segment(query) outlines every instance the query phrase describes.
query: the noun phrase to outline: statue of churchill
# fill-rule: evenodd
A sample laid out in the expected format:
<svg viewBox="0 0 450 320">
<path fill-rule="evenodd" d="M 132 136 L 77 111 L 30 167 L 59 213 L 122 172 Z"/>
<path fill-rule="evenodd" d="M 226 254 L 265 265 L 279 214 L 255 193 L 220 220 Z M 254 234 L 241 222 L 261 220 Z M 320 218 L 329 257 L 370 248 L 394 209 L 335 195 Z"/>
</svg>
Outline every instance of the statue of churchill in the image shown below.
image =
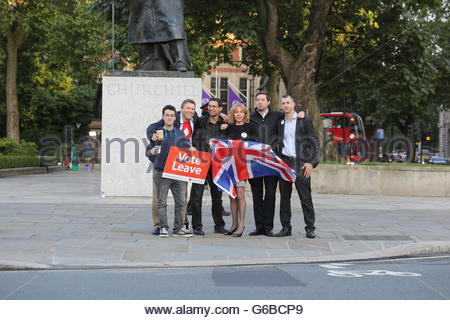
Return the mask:
<svg viewBox="0 0 450 320">
<path fill-rule="evenodd" d="M 140 70 L 171 70 L 185 72 L 189 70 L 189 56 L 184 28 L 184 0 L 128 0 L 130 12 L 129 23 L 129 43 L 137 45 L 140 65 Z"/>
</svg>

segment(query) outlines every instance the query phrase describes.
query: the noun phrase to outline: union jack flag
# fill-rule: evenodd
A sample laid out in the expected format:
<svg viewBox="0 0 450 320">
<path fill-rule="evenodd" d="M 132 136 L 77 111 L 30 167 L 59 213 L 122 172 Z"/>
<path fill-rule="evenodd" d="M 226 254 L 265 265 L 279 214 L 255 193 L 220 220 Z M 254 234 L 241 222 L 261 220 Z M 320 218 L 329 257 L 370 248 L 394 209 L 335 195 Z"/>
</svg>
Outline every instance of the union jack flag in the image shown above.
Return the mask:
<svg viewBox="0 0 450 320">
<path fill-rule="evenodd" d="M 212 155 L 212 174 L 214 183 L 222 190 L 234 198 L 236 197 L 236 191 L 234 186 L 237 182 L 264 176 L 276 176 L 287 181 L 294 182 L 296 178 L 296 171 L 291 168 L 274 153 L 270 145 L 255 142 L 235 140 L 219 139 L 211 139 L 210 144 Z"/>
</svg>

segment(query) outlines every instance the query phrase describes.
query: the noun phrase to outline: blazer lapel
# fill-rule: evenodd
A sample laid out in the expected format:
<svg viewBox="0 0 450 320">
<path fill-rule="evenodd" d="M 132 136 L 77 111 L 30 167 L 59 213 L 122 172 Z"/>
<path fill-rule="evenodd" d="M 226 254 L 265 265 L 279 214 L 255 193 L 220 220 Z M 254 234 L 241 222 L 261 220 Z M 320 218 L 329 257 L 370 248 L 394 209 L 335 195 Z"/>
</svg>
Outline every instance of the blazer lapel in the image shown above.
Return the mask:
<svg viewBox="0 0 450 320">
<path fill-rule="evenodd" d="M 284 145 L 284 137 L 285 121 L 283 116 L 283 119 L 279 120 L 278 124 L 279 128 L 279 135 L 278 133 L 279 139 L 279 152 L 281 155 Z"/>
</svg>

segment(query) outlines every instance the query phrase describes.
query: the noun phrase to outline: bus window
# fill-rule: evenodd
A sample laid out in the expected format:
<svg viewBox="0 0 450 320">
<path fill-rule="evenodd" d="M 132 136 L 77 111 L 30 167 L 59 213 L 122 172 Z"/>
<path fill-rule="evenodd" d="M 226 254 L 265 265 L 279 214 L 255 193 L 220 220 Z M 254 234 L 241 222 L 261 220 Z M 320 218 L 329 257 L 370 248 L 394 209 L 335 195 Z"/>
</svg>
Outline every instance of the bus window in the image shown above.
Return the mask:
<svg viewBox="0 0 450 320">
<path fill-rule="evenodd" d="M 334 120 L 334 128 L 345 128 L 347 124 L 347 122 L 345 117 L 335 117 Z"/>
<path fill-rule="evenodd" d="M 323 128 L 326 129 L 331 129 L 332 127 L 332 120 L 329 118 L 323 118 Z"/>
</svg>

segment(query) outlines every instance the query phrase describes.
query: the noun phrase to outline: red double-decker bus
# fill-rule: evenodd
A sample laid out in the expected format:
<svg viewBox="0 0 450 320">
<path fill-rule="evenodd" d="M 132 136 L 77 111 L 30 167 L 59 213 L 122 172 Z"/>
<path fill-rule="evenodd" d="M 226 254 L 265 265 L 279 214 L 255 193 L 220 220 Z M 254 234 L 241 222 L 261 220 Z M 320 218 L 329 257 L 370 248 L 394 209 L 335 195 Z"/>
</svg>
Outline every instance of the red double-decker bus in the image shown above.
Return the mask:
<svg viewBox="0 0 450 320">
<path fill-rule="evenodd" d="M 329 113 L 320 113 L 323 120 L 323 126 L 330 139 L 336 144 L 340 144 L 346 147 L 345 152 L 345 156 L 346 160 L 359 162 L 364 161 L 366 157 L 363 153 L 362 143 L 366 143 L 366 136 L 363 122 L 360 116 L 354 113 L 334 112 Z"/>
</svg>

